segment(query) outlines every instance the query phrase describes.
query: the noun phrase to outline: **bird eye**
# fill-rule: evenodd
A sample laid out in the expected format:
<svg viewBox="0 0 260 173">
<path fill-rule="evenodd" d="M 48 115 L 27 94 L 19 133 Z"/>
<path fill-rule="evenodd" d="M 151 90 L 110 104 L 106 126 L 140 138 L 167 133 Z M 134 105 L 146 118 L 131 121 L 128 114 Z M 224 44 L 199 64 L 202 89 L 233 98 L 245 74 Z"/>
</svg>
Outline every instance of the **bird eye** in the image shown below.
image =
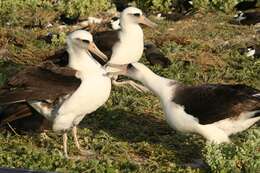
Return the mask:
<svg viewBox="0 0 260 173">
<path fill-rule="evenodd" d="M 91 42 L 88 40 L 82 40 L 82 42 L 89 44 Z"/>
<path fill-rule="evenodd" d="M 127 69 L 130 69 L 134 67 L 131 63 L 127 65 Z"/>
<path fill-rule="evenodd" d="M 140 17 L 142 15 L 139 13 L 134 13 L 133 15 L 137 17 Z"/>
</svg>

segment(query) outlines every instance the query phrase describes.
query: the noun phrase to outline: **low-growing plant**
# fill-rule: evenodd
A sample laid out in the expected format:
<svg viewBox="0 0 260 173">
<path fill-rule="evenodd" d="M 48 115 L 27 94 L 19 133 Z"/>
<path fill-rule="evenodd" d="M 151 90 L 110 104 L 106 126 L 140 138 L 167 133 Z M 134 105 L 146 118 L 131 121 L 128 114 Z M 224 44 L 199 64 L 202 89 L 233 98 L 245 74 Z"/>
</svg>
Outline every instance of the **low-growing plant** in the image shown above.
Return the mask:
<svg viewBox="0 0 260 173">
<path fill-rule="evenodd" d="M 5 0 L 0 2 L 0 17 L 1 15 L 0 25 L 4 26 L 7 25 L 12 25 L 12 26 L 21 24 L 26 25 L 41 25 L 44 23 L 50 22 L 50 20 L 57 18 L 57 14 L 64 14 L 68 17 L 78 15 L 78 14 L 83 15 L 96 14 L 101 11 L 110 8 L 111 4 L 110 0 L 97 0 L 93 1 L 85 0 L 62 0 L 56 3 L 50 3 L 49 1 L 33 0 Z"/>
<path fill-rule="evenodd" d="M 174 0 L 136 0 L 136 2 L 137 6 L 145 10 L 145 11 L 149 11 L 152 10 L 154 12 L 158 11 L 163 12 L 165 12 L 170 11 L 170 7 L 172 4 Z"/>
<path fill-rule="evenodd" d="M 59 35 L 55 34 L 57 35 L 53 35 L 53 37 L 51 41 L 52 42 L 52 46 L 54 47 L 58 47 L 64 45 L 66 41 L 66 33 L 65 32 L 61 32 Z"/>
<path fill-rule="evenodd" d="M 45 10 L 49 10 L 49 9 L 45 7 L 50 7 L 50 6 L 49 2 L 36 0 L 5 0 L 0 2 L 0 15 L 1 17 L 0 24 L 4 26 L 7 25 L 17 25 L 22 23 L 26 25 L 29 24 L 33 25 L 35 24 L 39 24 L 39 21 L 49 17 L 40 14 L 44 13 L 45 14 Z M 55 11 L 51 12 L 54 13 L 54 12 Z"/>
<path fill-rule="evenodd" d="M 193 0 L 194 4 L 196 8 L 202 8 L 218 10 L 225 12 L 229 12 L 232 11 L 234 7 L 237 3 L 243 1 L 241 0 Z"/>
<path fill-rule="evenodd" d="M 95 14 L 103 10 L 108 9 L 111 5 L 111 1 L 109 0 L 97 0 L 93 1 L 87 0 L 72 0 L 74 1 L 68 0 L 61 0 L 58 5 L 57 8 L 60 12 L 64 14 L 68 17 L 70 17 L 80 15 L 85 16 L 83 15 Z"/>
<path fill-rule="evenodd" d="M 203 153 L 204 157 L 212 172 L 226 172 L 224 173 L 243 172 L 252 173 L 260 171 L 260 153 L 258 152 L 260 144 L 260 139 L 259 141 L 260 134 L 259 130 L 255 129 L 251 129 L 241 135 L 240 141 L 235 142 L 237 143 L 219 145 L 211 144 L 207 144 L 204 149 Z"/>
</svg>

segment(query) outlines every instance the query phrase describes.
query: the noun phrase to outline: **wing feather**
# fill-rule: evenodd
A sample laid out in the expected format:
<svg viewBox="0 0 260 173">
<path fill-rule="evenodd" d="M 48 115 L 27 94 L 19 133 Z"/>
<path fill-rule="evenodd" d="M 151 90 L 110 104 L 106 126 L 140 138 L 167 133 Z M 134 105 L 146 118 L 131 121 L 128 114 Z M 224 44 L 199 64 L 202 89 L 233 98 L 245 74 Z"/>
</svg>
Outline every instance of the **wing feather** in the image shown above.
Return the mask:
<svg viewBox="0 0 260 173">
<path fill-rule="evenodd" d="M 239 116 L 241 112 L 247 111 L 260 110 L 260 99 L 252 95 L 260 92 L 259 90 L 243 85 L 231 85 L 207 84 L 199 86 L 180 86 L 176 88 L 175 94 L 173 98 L 173 101 L 178 104 L 183 105 L 186 112 L 198 118 L 201 124 L 205 124 L 212 123 L 226 118 L 235 117 Z"/>
<path fill-rule="evenodd" d="M 79 86 L 81 82 L 78 78 L 75 77 L 76 71 L 68 67 L 59 67 L 53 64 L 48 62 L 40 66 L 34 66 L 28 67 L 23 70 L 16 75 L 11 78 L 7 83 L 1 90 L 0 95 L 0 105 L 13 103 L 22 102 L 30 100 L 45 100 L 47 99 L 52 100 L 56 100 L 58 97 L 69 94 L 76 90 Z"/>
</svg>

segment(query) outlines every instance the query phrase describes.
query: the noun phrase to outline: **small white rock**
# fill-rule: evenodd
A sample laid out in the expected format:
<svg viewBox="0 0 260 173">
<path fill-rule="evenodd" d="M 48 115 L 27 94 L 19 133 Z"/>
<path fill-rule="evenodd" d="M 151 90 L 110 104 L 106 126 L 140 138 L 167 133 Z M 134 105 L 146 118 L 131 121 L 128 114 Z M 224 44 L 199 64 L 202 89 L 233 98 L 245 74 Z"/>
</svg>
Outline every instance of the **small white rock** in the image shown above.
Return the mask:
<svg viewBox="0 0 260 173">
<path fill-rule="evenodd" d="M 101 18 L 92 17 L 88 17 L 88 20 L 89 24 L 99 24 L 103 21 L 102 20 Z"/>
</svg>

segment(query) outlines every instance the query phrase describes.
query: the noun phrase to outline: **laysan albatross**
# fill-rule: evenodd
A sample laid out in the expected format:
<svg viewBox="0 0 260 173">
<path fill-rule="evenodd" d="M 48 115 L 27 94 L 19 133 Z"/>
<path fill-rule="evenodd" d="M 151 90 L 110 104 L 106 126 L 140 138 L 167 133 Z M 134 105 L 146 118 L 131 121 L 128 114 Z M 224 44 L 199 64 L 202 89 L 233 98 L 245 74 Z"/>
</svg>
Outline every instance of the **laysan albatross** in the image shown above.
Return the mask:
<svg viewBox="0 0 260 173">
<path fill-rule="evenodd" d="M 140 63 L 132 63 L 127 66 L 126 75 L 141 82 L 159 97 L 168 123 L 173 128 L 182 132 L 193 132 L 201 135 L 211 142 L 217 143 L 230 142 L 229 136 L 247 129 L 255 123 L 260 120 L 260 91 L 244 85 L 233 85 L 211 84 L 206 84 L 198 86 L 186 86 L 174 80 L 168 79 L 155 74 L 146 66 Z"/>
<path fill-rule="evenodd" d="M 232 24 L 249 25 L 255 25 L 260 23 L 260 12 L 258 11 L 250 12 L 246 12 L 238 11 L 231 21 L 229 22 Z"/>
<path fill-rule="evenodd" d="M 157 25 L 152 22 L 147 18 L 145 17 L 140 9 L 133 7 L 127 7 L 121 12 L 120 17 L 120 29 L 93 33 L 93 37 L 94 41 L 97 46 L 107 57 L 111 57 L 107 64 L 107 71 L 114 72 L 114 79 L 118 78 L 117 77 L 116 72 L 121 70 L 122 66 L 125 66 L 130 63 L 139 61 L 143 53 L 144 47 L 144 37 L 142 27 L 138 24 L 143 24 L 153 28 Z M 145 90 L 145 88 L 131 81 L 116 82 L 116 80 L 112 80 L 113 84 L 118 85 L 127 83 L 131 85 L 135 88 L 139 90 Z M 67 63 L 66 58 L 61 58 L 49 58 L 54 60 L 57 64 L 61 64 L 63 65 Z M 60 52 L 63 56 L 65 52 L 61 51 Z M 105 64 L 106 62 L 102 63 Z"/>
<path fill-rule="evenodd" d="M 164 68 L 165 68 L 171 65 L 171 61 L 165 56 L 164 55 L 157 46 L 151 43 L 145 43 L 144 46 L 144 52 L 146 60 L 152 65 L 156 65 L 156 64 L 160 65 Z M 116 17 L 113 17 L 110 22 L 111 27 L 113 30 L 117 30 L 121 28 L 120 25 L 120 18 Z"/>
<path fill-rule="evenodd" d="M 76 146 L 81 152 L 85 152 L 80 146 L 77 137 L 77 126 L 85 116 L 87 114 L 91 113 L 104 104 L 109 97 L 111 88 L 111 79 L 106 74 L 105 70 L 91 55 L 89 51 L 93 52 L 106 61 L 107 58 L 94 44 L 92 36 L 89 32 L 83 30 L 79 30 L 70 34 L 67 39 L 67 50 L 69 54 L 69 67 L 58 67 L 51 63 L 46 63 L 39 67 L 29 67 L 19 73 L 12 78 L 5 87 L 0 90 L 0 105 L 3 108 L 11 104 L 23 103 L 27 103 L 47 119 L 51 121 L 53 130 L 63 132 L 63 144 L 65 157 L 68 157 L 67 150 L 67 131 L 72 128 L 72 132 Z"/>
<path fill-rule="evenodd" d="M 245 54 L 247 57 L 260 58 L 260 46 L 258 45 L 252 45 L 254 46 L 249 46 L 246 48 L 239 48 L 238 50 L 241 55 Z"/>
<path fill-rule="evenodd" d="M 138 62 L 142 56 L 144 48 L 144 37 L 142 27 L 138 24 L 143 24 L 155 28 L 156 24 L 152 22 L 147 18 L 145 17 L 140 9 L 133 7 L 129 7 L 124 9 L 120 15 L 120 29 L 118 30 L 101 32 L 94 34 L 94 40 L 102 52 L 106 53 L 110 59 L 106 65 L 106 69 L 110 72 L 114 72 L 114 78 L 117 78 L 116 72 L 120 71 L 122 67 L 123 67 L 130 63 L 134 62 Z M 131 81 L 127 81 L 134 87 L 138 89 L 139 88 L 143 88 L 139 85 L 135 84 Z M 114 84 L 121 84 L 114 80 L 113 81 Z M 123 83 L 127 83 L 125 80 Z"/>
</svg>

